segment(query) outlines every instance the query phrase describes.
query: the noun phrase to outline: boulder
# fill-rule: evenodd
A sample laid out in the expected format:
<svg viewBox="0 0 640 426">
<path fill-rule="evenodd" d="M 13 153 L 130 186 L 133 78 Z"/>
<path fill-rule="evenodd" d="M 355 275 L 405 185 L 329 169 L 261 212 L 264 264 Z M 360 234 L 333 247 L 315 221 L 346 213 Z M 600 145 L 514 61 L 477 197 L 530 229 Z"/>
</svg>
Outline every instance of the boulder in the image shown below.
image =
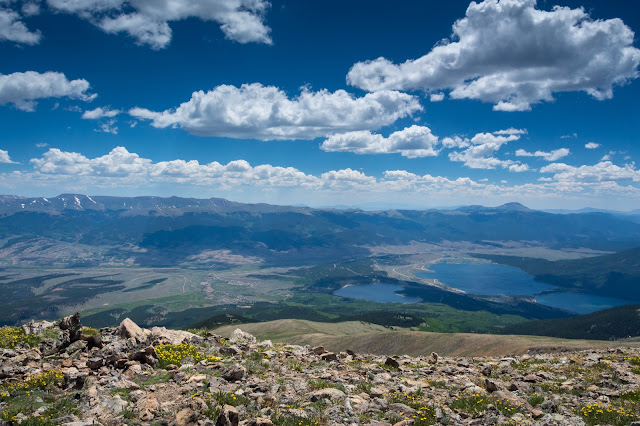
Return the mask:
<svg viewBox="0 0 640 426">
<path fill-rule="evenodd" d="M 204 339 L 199 336 L 189 332 L 181 330 L 170 330 L 164 327 L 153 327 L 150 331 L 151 335 L 170 344 L 174 345 L 178 345 L 182 343 L 198 343 L 203 341 Z"/>
<path fill-rule="evenodd" d="M 232 343 L 239 344 L 255 344 L 257 340 L 254 336 L 249 333 L 245 332 L 238 328 L 238 329 L 234 330 L 229 339 Z"/>
<path fill-rule="evenodd" d="M 499 385 L 494 381 L 487 378 L 486 380 L 485 378 L 485 388 L 490 394 L 499 390 Z"/>
<path fill-rule="evenodd" d="M 196 412 L 190 408 L 184 408 L 177 413 L 175 417 L 175 422 L 176 426 L 185 426 L 193 424 L 197 421 L 198 416 Z"/>
<path fill-rule="evenodd" d="M 154 347 L 152 346 L 148 346 L 144 348 L 129 355 L 129 360 L 135 361 L 139 361 L 140 363 L 147 364 L 153 366 L 158 363 L 158 356 Z"/>
<path fill-rule="evenodd" d="M 118 329 L 119 335 L 124 338 L 130 338 L 134 339 L 139 343 L 143 342 L 147 340 L 148 331 L 141 328 L 134 322 L 130 318 L 125 318 L 121 323 Z"/>
<path fill-rule="evenodd" d="M 331 352 L 326 352 L 321 355 L 321 359 L 325 361 L 337 361 L 339 360 L 337 355 L 335 353 Z"/>
<path fill-rule="evenodd" d="M 80 338 L 81 333 L 80 314 L 76 312 L 76 314 L 66 317 L 61 320 L 57 324 L 59 328 L 65 332 L 65 340 L 63 345 L 60 346 L 63 348 L 76 341 Z M 68 338 L 68 344 L 66 341 Z"/>
<path fill-rule="evenodd" d="M 81 314 L 77 313 L 76 314 L 69 316 L 65 317 L 58 322 L 58 327 L 62 330 L 68 330 L 77 329 L 81 327 L 80 322 L 80 315 Z"/>
<path fill-rule="evenodd" d="M 136 401 L 136 408 L 140 416 L 141 420 L 146 422 L 152 420 L 160 409 L 160 405 L 156 398 L 152 395 L 148 395 Z"/>
<path fill-rule="evenodd" d="M 55 322 L 44 321 L 34 322 L 33 320 L 28 323 L 22 325 L 22 329 L 26 335 L 34 335 L 41 334 L 45 330 L 51 328 L 55 326 Z"/>
<path fill-rule="evenodd" d="M 325 399 L 331 400 L 338 399 L 342 399 L 346 396 L 341 390 L 334 388 L 323 388 L 310 393 L 307 398 L 312 402 L 313 402 Z"/>
<path fill-rule="evenodd" d="M 314 354 L 319 356 L 327 352 L 324 347 L 320 346 L 313 348 L 312 350 Z"/>
<path fill-rule="evenodd" d="M 385 365 L 389 367 L 396 368 L 396 369 L 400 367 L 400 365 L 398 361 L 390 357 L 388 357 L 385 362 Z"/>
<path fill-rule="evenodd" d="M 239 414 L 236 408 L 230 405 L 224 405 L 216 421 L 215 426 L 238 426 L 239 422 Z"/>
<path fill-rule="evenodd" d="M 222 346 L 219 350 L 219 352 L 223 355 L 231 356 L 236 355 L 242 352 L 235 346 Z"/>
<path fill-rule="evenodd" d="M 225 368 L 222 372 L 222 378 L 230 382 L 234 382 L 242 380 L 246 374 L 246 368 L 238 364 L 233 364 Z"/>
<path fill-rule="evenodd" d="M 86 364 L 89 369 L 93 370 L 97 370 L 103 366 L 104 364 L 104 358 L 100 357 L 95 357 L 88 359 Z"/>
</svg>

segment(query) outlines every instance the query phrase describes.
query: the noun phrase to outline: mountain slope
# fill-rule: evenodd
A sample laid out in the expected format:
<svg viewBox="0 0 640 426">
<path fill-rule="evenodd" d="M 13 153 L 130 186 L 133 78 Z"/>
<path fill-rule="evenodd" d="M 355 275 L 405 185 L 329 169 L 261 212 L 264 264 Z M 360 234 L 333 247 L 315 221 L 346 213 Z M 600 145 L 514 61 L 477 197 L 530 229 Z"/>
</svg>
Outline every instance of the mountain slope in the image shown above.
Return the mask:
<svg viewBox="0 0 640 426">
<path fill-rule="evenodd" d="M 590 339 L 609 340 L 640 336 L 640 305 L 629 305 L 616 307 L 584 315 L 568 318 L 530 321 L 521 323 L 516 326 L 508 326 L 502 331 L 506 334 L 516 333 L 529 335 L 548 336 L 576 339 Z"/>
<path fill-rule="evenodd" d="M 498 335 L 458 333 L 440 333 L 409 331 L 405 329 L 391 330 L 365 323 L 351 322 L 330 324 L 301 320 L 278 320 L 267 322 L 225 326 L 214 329 L 217 334 L 228 336 L 237 328 L 250 333 L 261 339 L 271 339 L 275 341 L 302 345 L 323 346 L 329 350 L 337 352 L 351 350 L 357 353 L 369 353 L 390 355 L 397 354 L 405 354 L 413 356 L 423 356 L 433 352 L 449 356 L 493 356 L 509 354 L 523 354 L 529 351 L 540 351 L 565 349 L 576 350 L 591 348 L 605 348 L 615 345 L 606 341 L 567 340 L 554 338 L 513 335 L 508 336 Z M 629 345 L 638 345 L 636 342 Z"/>
</svg>

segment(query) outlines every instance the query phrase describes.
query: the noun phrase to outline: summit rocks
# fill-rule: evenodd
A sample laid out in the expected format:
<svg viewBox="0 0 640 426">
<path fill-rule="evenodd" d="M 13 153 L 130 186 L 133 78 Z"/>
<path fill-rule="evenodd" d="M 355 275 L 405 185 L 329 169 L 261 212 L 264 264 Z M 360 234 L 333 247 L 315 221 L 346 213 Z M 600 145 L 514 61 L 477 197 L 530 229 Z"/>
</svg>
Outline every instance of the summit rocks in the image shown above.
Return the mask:
<svg viewBox="0 0 640 426">
<path fill-rule="evenodd" d="M 535 354 L 500 358 L 482 357 L 470 358 L 441 356 L 426 352 L 423 357 L 366 355 L 352 352 L 329 352 L 330 348 L 276 344 L 259 340 L 238 328 L 228 340 L 209 331 L 196 334 L 159 327 L 145 329 L 126 318 L 119 327 L 94 330 L 83 327 L 76 315 L 55 323 L 28 323 L 23 330 L 25 336 L 37 336 L 40 343 L 0 349 L 0 426 L 13 425 L 44 418 L 54 424 L 115 426 L 120 424 L 267 426 L 286 424 L 305 425 L 501 425 L 514 424 L 575 426 L 589 424 L 629 424 L 639 419 L 640 379 L 638 368 L 640 353 L 635 348 Z"/>
</svg>

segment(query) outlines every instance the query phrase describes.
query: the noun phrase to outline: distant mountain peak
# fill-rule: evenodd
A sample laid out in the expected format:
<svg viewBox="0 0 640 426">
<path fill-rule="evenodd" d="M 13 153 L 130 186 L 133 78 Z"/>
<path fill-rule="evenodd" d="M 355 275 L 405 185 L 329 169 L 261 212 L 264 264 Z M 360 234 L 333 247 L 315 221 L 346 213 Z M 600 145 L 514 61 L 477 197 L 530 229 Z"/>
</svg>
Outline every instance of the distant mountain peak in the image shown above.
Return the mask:
<svg viewBox="0 0 640 426">
<path fill-rule="evenodd" d="M 496 209 L 504 210 L 517 211 L 531 211 L 533 210 L 517 202 L 510 202 L 505 204 L 496 207 Z"/>
<path fill-rule="evenodd" d="M 460 207 L 455 210 L 465 212 L 471 213 L 478 212 L 492 212 L 497 210 L 502 211 L 516 211 L 529 212 L 533 211 L 533 210 L 517 202 L 511 202 L 495 207 L 488 207 L 480 205 L 472 205 Z"/>
</svg>

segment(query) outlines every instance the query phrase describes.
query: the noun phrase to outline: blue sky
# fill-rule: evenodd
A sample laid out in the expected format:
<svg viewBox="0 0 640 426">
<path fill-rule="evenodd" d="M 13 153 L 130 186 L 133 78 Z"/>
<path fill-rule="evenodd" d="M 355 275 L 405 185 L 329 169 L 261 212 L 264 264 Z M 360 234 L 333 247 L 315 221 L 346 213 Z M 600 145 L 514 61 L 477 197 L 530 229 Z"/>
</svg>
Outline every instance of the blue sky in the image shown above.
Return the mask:
<svg viewBox="0 0 640 426">
<path fill-rule="evenodd" d="M 625 210 L 640 208 L 640 172 L 636 167 L 640 84 L 637 80 L 640 51 L 635 33 L 640 27 L 639 10 L 627 2 L 557 2 L 526 0 L 448 1 L 445 6 L 430 2 L 216 0 L 0 0 L 0 193 L 50 197 L 67 191 L 98 195 L 172 195 L 227 198 L 238 201 L 319 206 L 424 207 L 518 201 L 535 208 L 578 208 L 587 206 Z"/>
</svg>

